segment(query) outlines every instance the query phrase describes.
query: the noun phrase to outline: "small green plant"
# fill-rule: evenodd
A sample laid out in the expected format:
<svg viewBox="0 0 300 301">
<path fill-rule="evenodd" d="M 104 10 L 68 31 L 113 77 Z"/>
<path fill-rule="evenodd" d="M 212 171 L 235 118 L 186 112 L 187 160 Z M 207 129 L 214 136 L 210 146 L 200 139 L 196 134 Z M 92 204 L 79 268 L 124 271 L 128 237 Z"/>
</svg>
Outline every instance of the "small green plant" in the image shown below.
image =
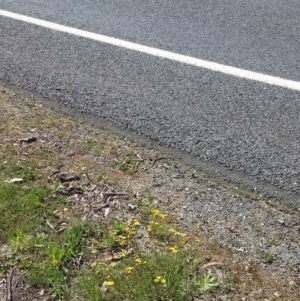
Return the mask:
<svg viewBox="0 0 300 301">
<path fill-rule="evenodd" d="M 265 263 L 272 263 L 273 259 L 273 256 L 271 252 L 267 251 L 265 252 L 261 252 L 260 256 L 263 260 Z"/>
<path fill-rule="evenodd" d="M 273 260 L 273 256 L 271 252 L 267 251 L 263 251 L 259 243 L 255 242 L 254 244 L 254 248 L 255 254 L 261 258 L 265 263 L 271 263 Z"/>
<path fill-rule="evenodd" d="M 50 242 L 46 247 L 45 250 L 48 255 L 50 258 L 51 263 L 55 266 L 61 266 L 66 257 L 67 253 L 67 249 L 64 247 L 54 242 Z"/>
<path fill-rule="evenodd" d="M 98 181 L 104 181 L 108 179 L 108 177 L 107 173 L 103 172 L 100 172 L 97 176 Z"/>
<path fill-rule="evenodd" d="M 19 228 L 18 228 L 14 231 L 16 232 L 12 235 L 10 235 L 9 241 L 13 252 L 17 252 L 19 251 L 21 252 L 26 250 L 30 245 L 31 239 L 31 235 L 29 235 L 23 232 L 23 230 Z"/>
<path fill-rule="evenodd" d="M 194 282 L 197 287 L 199 287 L 200 290 L 204 292 L 207 291 L 212 290 L 218 287 L 219 285 L 219 284 L 216 279 L 209 274 L 205 274 L 200 274 L 200 276 Z"/>
<path fill-rule="evenodd" d="M 112 219 L 111 224 L 114 230 L 116 230 L 118 234 L 120 234 L 126 232 L 127 225 L 126 224 L 124 221 L 113 220 Z"/>
<path fill-rule="evenodd" d="M 225 273 L 225 277 L 224 277 L 226 282 L 229 284 L 234 284 L 236 280 L 236 274 L 234 272 L 230 271 L 229 271 Z"/>
<path fill-rule="evenodd" d="M 119 165 L 119 169 L 123 172 L 124 172 L 128 171 L 130 167 L 129 163 L 125 162 L 123 162 Z"/>
<path fill-rule="evenodd" d="M 90 301 L 100 301 L 101 295 L 101 289 L 96 275 L 90 275 L 92 276 L 83 273 L 82 276 L 82 284 Z"/>
<path fill-rule="evenodd" d="M 53 185 L 52 186 L 53 190 L 56 192 L 57 192 L 61 189 L 63 189 L 66 187 L 59 181 L 55 181 Z"/>
<path fill-rule="evenodd" d="M 64 248 L 66 252 L 67 257 L 75 257 L 79 255 L 84 251 L 85 245 L 85 244 L 82 238 L 83 233 L 81 228 L 78 226 L 76 226 L 72 228 L 72 229 L 65 232 L 63 238 L 63 242 Z"/>
<path fill-rule="evenodd" d="M 37 177 L 37 176 L 34 171 L 28 168 L 29 169 L 25 169 L 24 172 L 21 177 L 22 177 L 25 182 L 32 181 L 34 181 Z"/>
<path fill-rule="evenodd" d="M 107 233 L 104 233 L 101 239 L 101 247 L 107 249 L 113 249 L 118 246 L 118 236 L 115 230 L 111 232 Z"/>
</svg>

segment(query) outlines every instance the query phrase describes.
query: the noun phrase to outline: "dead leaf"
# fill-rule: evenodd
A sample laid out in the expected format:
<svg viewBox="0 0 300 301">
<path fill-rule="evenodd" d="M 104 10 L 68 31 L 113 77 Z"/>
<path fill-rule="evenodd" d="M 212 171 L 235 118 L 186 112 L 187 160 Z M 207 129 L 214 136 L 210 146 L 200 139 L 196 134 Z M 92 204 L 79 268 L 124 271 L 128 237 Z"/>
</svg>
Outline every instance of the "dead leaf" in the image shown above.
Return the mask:
<svg viewBox="0 0 300 301">
<path fill-rule="evenodd" d="M 46 224 L 53 230 L 55 229 L 53 225 L 52 225 L 48 219 L 45 219 Z"/>
<path fill-rule="evenodd" d="M 106 208 L 102 211 L 104 211 L 104 216 L 107 217 L 110 211 L 110 210 L 109 206 L 108 208 Z"/>
</svg>

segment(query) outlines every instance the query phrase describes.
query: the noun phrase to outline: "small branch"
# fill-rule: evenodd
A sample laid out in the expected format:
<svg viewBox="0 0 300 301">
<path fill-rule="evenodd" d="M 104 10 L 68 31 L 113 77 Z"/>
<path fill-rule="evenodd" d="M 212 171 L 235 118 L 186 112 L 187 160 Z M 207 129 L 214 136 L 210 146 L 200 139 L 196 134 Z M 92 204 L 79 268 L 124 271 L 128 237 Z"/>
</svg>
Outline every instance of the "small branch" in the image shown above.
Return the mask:
<svg viewBox="0 0 300 301">
<path fill-rule="evenodd" d="M 29 137 L 25 138 L 19 139 L 19 142 L 31 143 L 37 141 L 37 137 Z"/>
<path fill-rule="evenodd" d="M 153 168 L 156 163 L 161 160 L 165 160 L 166 158 L 166 160 L 171 159 L 173 158 L 165 157 L 159 157 L 155 159 L 152 164 L 148 169 L 149 169 Z"/>
<path fill-rule="evenodd" d="M 15 269 L 11 268 L 9 273 L 7 277 L 7 292 L 6 301 L 12 301 L 12 282 L 14 270 Z"/>
<path fill-rule="evenodd" d="M 80 177 L 78 176 L 72 176 L 66 177 L 63 176 L 59 177 L 59 178 L 62 183 L 67 182 L 73 181 L 80 180 Z"/>
<path fill-rule="evenodd" d="M 216 262 L 211 262 L 206 264 L 201 267 L 203 269 L 205 269 L 212 266 L 224 266 L 224 263 L 220 261 Z"/>
<path fill-rule="evenodd" d="M 119 192 L 103 192 L 101 193 L 105 196 L 123 195 L 127 195 L 127 193 Z"/>
</svg>

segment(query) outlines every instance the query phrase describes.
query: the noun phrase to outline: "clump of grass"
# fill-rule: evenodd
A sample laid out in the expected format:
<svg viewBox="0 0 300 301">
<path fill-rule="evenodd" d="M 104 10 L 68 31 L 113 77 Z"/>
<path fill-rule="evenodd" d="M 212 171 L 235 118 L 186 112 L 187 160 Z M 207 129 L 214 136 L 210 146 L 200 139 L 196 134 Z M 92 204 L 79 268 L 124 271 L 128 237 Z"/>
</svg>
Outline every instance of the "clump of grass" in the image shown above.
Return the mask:
<svg viewBox="0 0 300 301">
<path fill-rule="evenodd" d="M 66 251 L 66 254 L 70 257 L 74 258 L 80 255 L 84 252 L 85 247 L 85 243 L 83 237 L 83 231 L 81 227 L 79 226 L 75 226 L 63 233 L 63 244 Z"/>
<path fill-rule="evenodd" d="M 10 244 L 13 251 L 14 252 L 22 252 L 26 250 L 30 245 L 32 238 L 32 236 L 24 232 L 22 229 L 18 228 L 15 231 L 15 233 L 10 235 L 9 238 L 9 244 Z"/>
<path fill-rule="evenodd" d="M 260 257 L 261 255 L 261 257 L 264 261 L 266 263 L 271 263 L 273 260 L 273 256 L 271 252 L 265 251 L 266 252 L 261 252 Z"/>
<path fill-rule="evenodd" d="M 100 172 L 97 176 L 98 181 L 104 181 L 108 179 L 108 176 L 106 172 Z"/>
<path fill-rule="evenodd" d="M 67 254 L 66 249 L 62 246 L 55 242 L 51 242 L 46 246 L 45 251 L 46 253 L 49 257 L 52 265 L 55 266 L 61 266 L 65 259 Z"/>
</svg>

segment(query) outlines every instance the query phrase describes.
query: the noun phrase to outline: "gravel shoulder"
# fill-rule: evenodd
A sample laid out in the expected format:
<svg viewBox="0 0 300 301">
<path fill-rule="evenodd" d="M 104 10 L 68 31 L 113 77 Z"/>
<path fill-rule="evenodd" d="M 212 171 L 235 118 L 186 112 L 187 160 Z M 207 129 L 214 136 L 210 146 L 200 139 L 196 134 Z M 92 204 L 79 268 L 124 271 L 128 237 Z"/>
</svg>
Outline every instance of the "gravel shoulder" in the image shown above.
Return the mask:
<svg viewBox="0 0 300 301">
<path fill-rule="evenodd" d="M 299 300 L 300 288 L 300 212 L 287 210 L 270 205 L 268 199 L 259 198 L 252 193 L 225 182 L 217 182 L 213 179 L 170 155 L 166 155 L 154 149 L 148 149 L 121 137 L 113 135 L 96 127 L 92 127 L 82 121 L 78 121 L 77 134 L 84 137 L 118 141 L 111 146 L 115 150 L 109 154 L 109 160 L 103 156 L 83 156 L 77 160 L 84 158 L 87 165 L 100 164 L 107 172 L 112 180 L 125 190 L 130 192 L 132 196 L 144 196 L 150 193 L 160 207 L 169 212 L 175 212 L 177 217 L 176 224 L 187 232 L 197 231 L 207 244 L 214 243 L 227 254 L 224 260 L 233 264 L 238 262 L 243 267 L 242 274 L 257 275 L 249 294 L 240 300 Z M 20 111 L 25 110 L 39 111 L 41 104 L 32 107 L 23 99 L 13 94 L 6 103 L 1 100 L 1 107 L 5 105 Z M 130 162 L 133 155 L 135 157 L 136 169 L 132 172 L 124 174 L 113 166 L 112 162 Z M 53 147 L 59 147 L 65 142 L 62 136 L 60 140 L 54 141 Z M 231 300 L 224 297 L 217 299 L 203 299 L 199 296 L 199 300 Z M 70 153 L 61 155 L 72 157 L 72 149 Z M 261 282 L 261 287 L 257 286 L 257 282 Z M 27 134 L 20 129 L 23 135 Z"/>
</svg>

